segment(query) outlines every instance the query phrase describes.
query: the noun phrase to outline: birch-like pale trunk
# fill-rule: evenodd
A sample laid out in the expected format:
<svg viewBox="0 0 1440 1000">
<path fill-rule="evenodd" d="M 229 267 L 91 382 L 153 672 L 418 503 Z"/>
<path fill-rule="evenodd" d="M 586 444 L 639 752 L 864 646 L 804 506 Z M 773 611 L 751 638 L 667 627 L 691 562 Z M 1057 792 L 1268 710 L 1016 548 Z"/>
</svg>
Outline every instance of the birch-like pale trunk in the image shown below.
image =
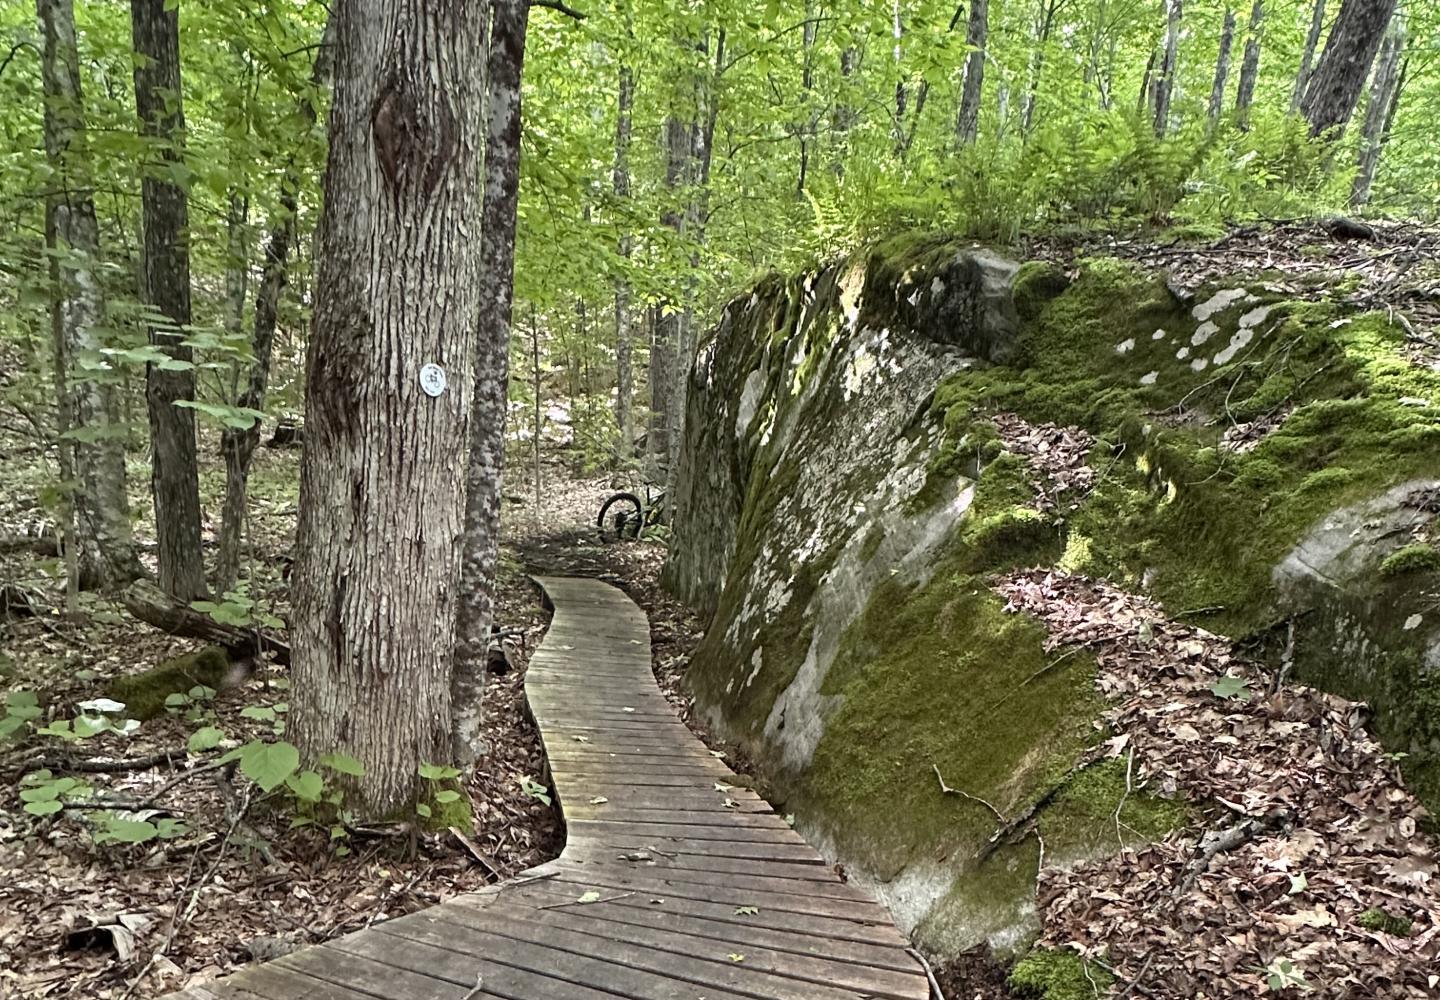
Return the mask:
<svg viewBox="0 0 1440 1000">
<path fill-rule="evenodd" d="M 1358 208 L 1368 204 L 1385 142 L 1398 105 L 1402 75 L 1402 59 L 1406 45 L 1406 28 L 1404 16 L 1397 11 L 1377 58 L 1363 128 L 1358 166 L 1352 189 L 1351 206 Z"/>
<path fill-rule="evenodd" d="M 1166 38 L 1158 74 L 1155 80 L 1154 109 L 1154 129 L 1157 136 L 1163 138 L 1168 133 L 1178 65 L 1178 51 L 1183 12 L 1183 0 L 1169 0 L 1167 18 Z"/>
<path fill-rule="evenodd" d="M 1217 123 L 1223 111 L 1225 92 L 1228 80 L 1236 21 L 1234 10 L 1227 5 L 1224 16 L 1215 73 L 1208 108 L 1208 117 L 1212 127 Z"/>
<path fill-rule="evenodd" d="M 634 451 L 633 391 L 631 286 L 623 272 L 615 281 L 616 385 L 615 416 L 619 433 L 618 455 L 622 461 L 630 459 Z M 634 241 L 625 212 L 630 199 L 631 187 L 629 156 L 633 125 L 634 75 L 630 65 L 621 65 L 619 72 L 614 166 L 612 174 L 613 191 L 621 208 L 622 231 L 616 248 L 622 260 L 628 262 L 633 254 Z"/>
<path fill-rule="evenodd" d="M 485 670 L 495 599 L 506 418 L 510 336 L 512 327 L 514 255 L 520 173 L 522 71 L 531 0 L 494 0 L 488 66 L 480 310 L 470 422 L 465 519 L 457 644 L 452 675 L 452 753 L 457 766 L 472 764 L 483 752 L 482 730 Z"/>
<path fill-rule="evenodd" d="M 956 132 L 957 146 L 973 144 L 977 137 L 982 96 L 989 30 L 989 0 L 971 0 L 966 43 L 970 50 L 966 63 L 961 98 L 957 115 Z"/>
<path fill-rule="evenodd" d="M 1396 0 L 1344 0 L 1313 75 L 1308 84 L 1302 110 L 1309 123 L 1311 137 L 1326 135 L 1344 128 L 1353 114 L 1396 7 Z"/>
<path fill-rule="evenodd" d="M 146 395 L 151 436 L 152 478 L 160 588 L 184 603 L 206 593 L 201 534 L 194 411 L 175 404 L 194 400 L 196 379 L 193 369 L 167 370 L 152 362 L 147 366 Z M 187 194 L 166 171 L 147 170 L 142 180 L 143 300 L 167 320 L 150 328 L 150 342 L 176 361 L 189 364 L 193 357 L 181 331 L 191 323 L 191 301 Z M 134 50 L 139 57 L 134 68 L 135 96 L 141 134 L 153 144 L 162 165 L 181 164 L 185 125 L 181 92 L 178 9 L 166 0 L 131 0 Z"/>
<path fill-rule="evenodd" d="M 1253 103 L 1259 70 L 1264 13 L 1263 0 L 1254 0 L 1249 24 L 1236 101 L 1236 125 L 1243 130 L 1249 128 L 1249 113 Z"/>
<path fill-rule="evenodd" d="M 1324 26 L 1326 7 L 1326 0 L 1315 0 L 1310 25 L 1306 37 L 1291 99 L 1290 109 L 1292 113 L 1299 113 L 1312 75 L 1315 55 Z"/>
<path fill-rule="evenodd" d="M 256 294 L 251 343 L 252 362 L 244 370 L 245 385 L 236 395 L 236 405 L 258 411 L 264 409 L 281 298 L 289 278 L 290 257 L 297 238 L 298 192 L 303 181 L 297 159 L 293 154 L 287 161 L 281 180 L 278 213 L 273 217 L 265 246 L 261 280 Z M 221 436 L 221 449 L 225 464 L 225 486 L 216 567 L 216 590 L 223 592 L 233 585 L 238 577 L 248 489 L 248 474 L 261 436 L 261 423 L 257 421 L 247 428 L 224 427 Z M 312 67 L 311 86 L 317 89 L 327 86 L 333 61 L 333 33 L 328 23 Z M 314 125 L 318 114 L 312 95 L 307 94 L 298 102 L 297 119 L 304 131 Z"/>
<path fill-rule="evenodd" d="M 44 142 L 56 192 L 47 199 L 47 237 L 51 248 L 50 271 L 55 293 L 52 310 L 62 469 L 66 479 L 76 483 L 67 505 L 67 554 L 73 558 L 73 583 L 94 583 L 110 590 L 144 575 L 132 542 L 126 486 L 124 440 L 113 383 L 79 376 L 80 361 L 98 360 L 103 343 L 97 331 L 104 318 L 103 292 L 96 270 L 100 260 L 99 236 L 86 148 L 86 133 L 72 0 L 37 0 L 37 12 L 42 33 L 42 80 L 44 97 Z"/>
<path fill-rule="evenodd" d="M 417 766 L 451 758 L 451 689 L 466 500 L 455 458 L 466 453 L 481 295 L 482 201 L 489 4 L 398 0 L 350 0 L 335 7 L 335 81 L 308 375 L 294 595 L 291 734 L 309 758 L 343 747 L 367 767 L 347 804 L 370 818 L 408 809 L 422 790 Z M 443 370 L 444 386 L 421 379 L 427 364 Z"/>
<path fill-rule="evenodd" d="M 660 479 L 669 473 L 672 450 L 671 436 L 675 421 L 672 411 L 686 316 L 685 306 L 677 301 L 666 306 L 655 324 L 650 354 L 649 379 L 651 417 L 647 435 L 647 451 L 653 474 Z M 660 218 L 661 224 L 679 236 L 684 234 L 685 213 L 680 203 L 681 192 L 691 173 L 690 159 L 694 144 L 692 133 L 695 124 L 673 115 L 666 120 L 664 128 L 665 169 L 664 182 L 668 203 Z"/>
</svg>

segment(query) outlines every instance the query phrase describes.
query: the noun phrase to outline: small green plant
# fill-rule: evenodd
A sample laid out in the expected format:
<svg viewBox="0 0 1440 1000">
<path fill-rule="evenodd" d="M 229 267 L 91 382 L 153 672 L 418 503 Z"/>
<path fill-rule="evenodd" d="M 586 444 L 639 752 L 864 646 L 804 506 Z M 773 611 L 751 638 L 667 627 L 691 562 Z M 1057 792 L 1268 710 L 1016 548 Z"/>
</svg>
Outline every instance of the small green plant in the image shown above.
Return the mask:
<svg viewBox="0 0 1440 1000">
<path fill-rule="evenodd" d="M 1359 914 L 1357 922 L 1360 926 L 1368 930 L 1380 932 L 1399 937 L 1409 936 L 1413 927 L 1412 921 L 1402 916 L 1394 915 L 1378 907 L 1373 907 Z"/>
<path fill-rule="evenodd" d="M 6 694 L 3 715 L 0 715 L 0 745 L 16 738 L 32 727 L 33 721 L 43 714 L 34 692 L 26 690 L 14 690 Z"/>
<path fill-rule="evenodd" d="M 546 786 L 535 781 L 527 776 L 517 775 L 516 779 L 524 793 L 541 802 L 548 807 L 552 805 L 552 799 Z"/>
<path fill-rule="evenodd" d="M 56 777 L 47 769 L 28 773 L 22 781 L 19 796 L 25 812 L 38 816 L 51 815 L 60 812 L 68 801 L 87 798 L 93 793 L 88 784 L 71 777 Z"/>
<path fill-rule="evenodd" d="M 183 692 L 172 692 L 164 698 L 164 709 L 167 714 L 182 715 L 188 722 L 201 722 L 213 719 L 215 714 L 212 705 L 217 693 L 215 688 L 204 685 L 196 685 Z"/>
<path fill-rule="evenodd" d="M 278 617 L 263 611 L 257 611 L 256 602 L 248 595 L 248 586 L 243 583 L 224 593 L 221 602 L 198 600 L 191 603 L 192 608 L 208 615 L 218 623 L 243 628 L 262 626 L 273 628 L 284 628 L 284 623 Z"/>
<path fill-rule="evenodd" d="M 441 818 L 447 818 L 463 797 L 461 792 L 452 786 L 460 776 L 461 772 L 456 768 L 445 765 L 422 763 L 418 770 L 419 776 L 427 782 L 427 791 L 424 797 L 427 801 L 419 801 L 416 805 L 416 813 L 427 821 L 436 820 L 437 812 L 442 814 Z"/>
<path fill-rule="evenodd" d="M 1265 982 L 1271 992 L 1282 992 L 1288 989 L 1294 989 L 1307 993 L 1311 988 L 1307 982 L 1303 971 L 1288 958 L 1277 958 L 1262 970 L 1265 976 Z"/>
<path fill-rule="evenodd" d="M 275 737 L 284 736 L 286 729 L 286 722 L 284 717 L 288 711 L 289 707 L 288 703 L 281 702 L 270 706 L 248 706 L 242 710 L 240 714 L 244 718 L 270 723 Z"/>
</svg>

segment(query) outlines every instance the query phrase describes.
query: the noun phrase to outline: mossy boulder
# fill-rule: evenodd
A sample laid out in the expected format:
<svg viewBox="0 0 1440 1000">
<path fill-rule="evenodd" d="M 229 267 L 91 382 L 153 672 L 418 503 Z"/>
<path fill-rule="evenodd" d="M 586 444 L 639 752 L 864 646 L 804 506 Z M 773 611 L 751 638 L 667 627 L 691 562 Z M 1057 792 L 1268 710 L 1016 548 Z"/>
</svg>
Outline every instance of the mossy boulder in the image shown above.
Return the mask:
<svg viewBox="0 0 1440 1000">
<path fill-rule="evenodd" d="M 222 687 L 231 668 L 229 656 L 222 647 L 210 646 L 194 652 L 167 659 L 147 670 L 117 678 L 111 686 L 107 696 L 126 705 L 128 716 L 144 722 L 164 713 L 167 696 L 177 693 L 184 693 L 199 685 L 217 690 Z"/>
<path fill-rule="evenodd" d="M 891 242 L 806 275 L 770 278 L 728 307 L 692 371 L 666 585 L 712 618 L 686 679 L 702 713 L 764 767 L 771 790 L 805 835 L 875 888 L 924 945 L 954 952 L 984 940 L 1002 951 L 1022 952 L 1034 923 L 1032 902 L 1039 851 L 1035 836 L 987 848 L 1000 820 L 1036 808 L 1047 864 L 1071 864 L 1184 823 L 1187 806 L 1131 788 L 1116 760 L 1078 768 L 1107 736 L 1090 660 L 1049 651 L 1041 625 L 1009 611 L 989 586 L 997 573 L 1034 564 L 1090 573 L 1151 595 L 1173 614 L 1234 638 L 1256 656 L 1291 660 L 1300 678 L 1377 704 L 1382 738 L 1409 755 L 1407 773 L 1423 784 L 1440 755 L 1440 652 L 1432 631 L 1435 575 L 1422 558 L 1399 575 L 1381 570 L 1384 560 L 1422 537 L 1437 508 L 1423 484 L 1440 477 L 1440 375 L 1408 363 L 1387 318 L 1300 295 L 1281 275 L 1222 282 L 1181 298 L 1158 276 L 1115 260 L 1083 260 L 1065 273 L 1047 263 L 1010 264 L 967 245 L 929 236 Z M 1061 508 L 1039 502 L 1027 458 L 1009 449 L 994 417 L 1001 412 L 1087 431 L 1092 484 Z M 1347 532 L 1377 511 L 1408 506 L 1411 518 L 1348 563 L 1323 587 L 1283 568 L 1338 516 Z M 975 306 L 1008 294 L 1010 306 Z"/>
</svg>

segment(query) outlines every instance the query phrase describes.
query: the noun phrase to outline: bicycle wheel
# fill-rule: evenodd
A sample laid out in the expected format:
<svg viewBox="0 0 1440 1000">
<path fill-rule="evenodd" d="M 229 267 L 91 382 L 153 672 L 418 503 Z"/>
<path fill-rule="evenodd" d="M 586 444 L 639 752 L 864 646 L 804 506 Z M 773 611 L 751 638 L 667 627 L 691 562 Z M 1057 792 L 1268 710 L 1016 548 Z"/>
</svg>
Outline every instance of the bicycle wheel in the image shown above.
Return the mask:
<svg viewBox="0 0 1440 1000">
<path fill-rule="evenodd" d="M 602 538 L 613 538 L 617 540 L 638 537 L 641 528 L 643 516 L 643 507 L 638 497 L 630 493 L 617 493 L 606 500 L 600 509 L 597 519 L 597 524 Z"/>
</svg>

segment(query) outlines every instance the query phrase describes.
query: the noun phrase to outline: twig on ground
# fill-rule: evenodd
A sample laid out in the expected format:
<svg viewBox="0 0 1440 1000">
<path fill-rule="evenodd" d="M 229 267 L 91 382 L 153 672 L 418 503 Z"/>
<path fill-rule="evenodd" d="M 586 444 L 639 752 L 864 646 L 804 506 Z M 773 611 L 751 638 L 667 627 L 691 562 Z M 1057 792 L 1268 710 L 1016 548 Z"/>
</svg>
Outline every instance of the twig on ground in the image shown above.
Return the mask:
<svg viewBox="0 0 1440 1000">
<path fill-rule="evenodd" d="M 630 897 L 636 894 L 632 891 L 592 900 L 576 899 L 538 906 L 536 909 L 546 910 L 578 905 L 593 905 L 601 903 L 611 902 Z"/>
<path fill-rule="evenodd" d="M 939 782 L 942 794 L 954 794 L 983 805 L 993 814 L 1003 826 L 1006 822 L 1004 815 L 989 801 L 959 789 L 953 788 L 947 785 L 937 765 L 931 764 Z"/>
<path fill-rule="evenodd" d="M 1126 782 L 1125 789 L 1114 811 L 1114 823 L 1119 847 L 1122 852 L 1125 848 L 1125 843 L 1121 828 L 1121 813 L 1126 802 L 1133 789 L 1133 769 L 1135 752 L 1133 744 L 1129 751 L 1126 774 Z"/>
<path fill-rule="evenodd" d="M 907 953 L 917 960 L 924 971 L 930 986 L 934 1000 L 947 1000 L 941 988 L 929 962 L 916 948 L 907 948 Z"/>
</svg>

